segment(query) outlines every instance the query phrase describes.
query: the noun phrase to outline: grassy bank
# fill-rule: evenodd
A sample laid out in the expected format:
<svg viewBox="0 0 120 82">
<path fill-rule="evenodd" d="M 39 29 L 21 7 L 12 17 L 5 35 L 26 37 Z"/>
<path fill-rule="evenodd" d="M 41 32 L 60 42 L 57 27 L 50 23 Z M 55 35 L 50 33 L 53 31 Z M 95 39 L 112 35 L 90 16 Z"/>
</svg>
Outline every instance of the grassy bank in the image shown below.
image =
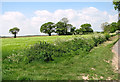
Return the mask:
<svg viewBox="0 0 120 82">
<path fill-rule="evenodd" d="M 89 53 L 80 53 L 85 55 L 84 56 L 78 55 L 62 57 L 55 58 L 57 59 L 48 63 L 41 61 L 34 61 L 30 63 L 26 64 L 23 62 L 16 63 L 12 63 L 4 61 L 3 62 L 3 79 L 6 80 L 80 80 L 84 79 L 97 80 L 104 79 L 102 80 L 111 79 L 116 79 L 118 78 L 116 73 L 114 73 L 111 65 L 111 61 L 113 54 L 111 51 L 112 43 L 116 41 L 117 37 L 113 37 L 115 38 L 111 39 L 111 43 L 106 43 L 102 44 L 97 47 L 93 48 Z M 9 61 L 9 58 L 8 59 Z"/>
</svg>

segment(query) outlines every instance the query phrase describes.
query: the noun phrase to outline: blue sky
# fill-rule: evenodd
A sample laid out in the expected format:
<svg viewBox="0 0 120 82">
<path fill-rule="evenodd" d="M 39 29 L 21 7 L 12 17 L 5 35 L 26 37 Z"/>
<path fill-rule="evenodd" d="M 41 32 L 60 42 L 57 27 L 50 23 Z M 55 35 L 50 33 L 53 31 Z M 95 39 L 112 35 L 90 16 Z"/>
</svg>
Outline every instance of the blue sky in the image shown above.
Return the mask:
<svg viewBox="0 0 120 82">
<path fill-rule="evenodd" d="M 2 14 L 0 14 L 1 19 L 0 21 L 2 25 L 0 28 L 2 28 L 2 34 L 0 35 L 10 35 L 9 33 L 9 29 L 15 27 L 17 27 L 21 29 L 18 35 L 40 35 L 44 33 L 40 33 L 40 26 L 45 23 L 48 22 L 52 22 L 56 23 L 62 19 L 64 17 L 68 18 L 69 19 L 69 23 L 76 27 L 76 28 L 80 28 L 80 25 L 85 23 L 89 23 L 91 24 L 94 31 L 102 31 L 101 26 L 102 23 L 106 22 L 110 23 L 112 22 L 116 22 L 118 17 L 117 15 L 117 11 L 114 10 L 114 6 L 113 6 L 112 2 L 2 2 Z"/>
<path fill-rule="evenodd" d="M 112 2 L 3 2 L 2 5 L 2 13 L 6 12 L 7 11 L 18 11 L 23 13 L 27 16 L 31 16 L 35 13 L 32 13 L 37 10 L 47 10 L 51 12 L 53 12 L 58 9 L 73 9 L 78 10 L 89 7 L 94 7 L 102 11 L 106 11 L 112 14 L 114 12 L 112 12 L 114 9 Z"/>
</svg>

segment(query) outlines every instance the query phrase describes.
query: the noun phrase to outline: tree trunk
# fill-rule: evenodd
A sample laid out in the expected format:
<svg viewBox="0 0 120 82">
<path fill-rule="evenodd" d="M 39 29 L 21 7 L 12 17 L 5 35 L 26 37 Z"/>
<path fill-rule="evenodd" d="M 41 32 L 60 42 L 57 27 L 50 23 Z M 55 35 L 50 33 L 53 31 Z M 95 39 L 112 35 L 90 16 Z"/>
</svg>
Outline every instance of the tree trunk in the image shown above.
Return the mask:
<svg viewBox="0 0 120 82">
<path fill-rule="evenodd" d="M 16 38 L 16 34 L 14 34 L 14 38 Z"/>
<path fill-rule="evenodd" d="M 49 33 L 49 36 L 51 36 L 51 33 Z"/>
</svg>

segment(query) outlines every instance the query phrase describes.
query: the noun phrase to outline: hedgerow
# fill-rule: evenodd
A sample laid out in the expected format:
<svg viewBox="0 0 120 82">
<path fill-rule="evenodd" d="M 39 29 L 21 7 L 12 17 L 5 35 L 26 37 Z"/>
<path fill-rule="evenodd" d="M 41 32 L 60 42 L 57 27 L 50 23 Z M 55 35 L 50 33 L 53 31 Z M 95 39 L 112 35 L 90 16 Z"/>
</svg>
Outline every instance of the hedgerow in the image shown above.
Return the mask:
<svg viewBox="0 0 120 82">
<path fill-rule="evenodd" d="M 58 57 L 66 56 L 71 55 L 81 55 L 82 52 L 89 52 L 93 47 L 98 45 L 99 44 L 103 43 L 104 41 L 108 40 L 109 36 L 110 35 L 106 34 L 104 35 L 100 35 L 94 36 L 91 38 L 89 38 L 77 37 L 71 40 L 65 41 L 61 41 L 61 39 L 59 43 L 59 41 L 55 44 L 56 45 L 45 42 L 41 42 L 41 41 L 38 43 L 37 43 L 29 48 L 26 52 L 26 57 L 28 58 L 26 58 L 29 63 L 35 60 L 37 61 L 41 61 L 40 60 L 48 62 L 49 61 L 54 61 L 55 58 Z"/>
<path fill-rule="evenodd" d="M 108 34 L 96 34 L 98 35 L 94 35 L 91 37 L 86 38 L 80 37 L 76 37 L 70 40 L 64 40 L 60 39 L 62 40 L 57 39 L 54 44 L 51 44 L 43 41 L 43 42 L 41 41 L 29 47 L 20 53 L 19 54 L 18 56 L 17 53 L 15 57 L 12 56 L 10 57 L 9 58 L 10 61 L 8 62 L 16 62 L 18 63 L 22 61 L 27 62 L 25 63 L 29 63 L 33 61 L 46 61 L 44 62 L 54 61 L 56 58 L 61 57 L 67 56 L 66 57 L 77 55 L 85 56 L 85 54 L 89 52 L 93 47 L 97 46 L 105 41 L 109 39 L 110 35 Z M 19 55 L 21 54 L 22 54 L 23 55 Z"/>
</svg>

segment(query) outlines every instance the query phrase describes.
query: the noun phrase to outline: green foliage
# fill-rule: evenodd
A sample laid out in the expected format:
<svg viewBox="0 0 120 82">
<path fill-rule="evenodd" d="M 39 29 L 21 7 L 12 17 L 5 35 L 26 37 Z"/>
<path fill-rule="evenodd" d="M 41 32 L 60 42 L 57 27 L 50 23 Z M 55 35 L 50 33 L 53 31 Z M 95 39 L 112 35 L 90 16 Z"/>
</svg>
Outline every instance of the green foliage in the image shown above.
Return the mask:
<svg viewBox="0 0 120 82">
<path fill-rule="evenodd" d="M 117 30 L 120 30 L 120 20 L 118 21 L 116 27 L 117 25 Z"/>
<path fill-rule="evenodd" d="M 57 34 L 60 35 L 71 35 L 75 33 L 75 28 L 77 27 L 73 27 L 73 25 L 72 24 L 68 24 L 68 19 L 66 18 L 62 18 L 61 21 L 60 20 L 57 24 L 56 22 L 56 29 L 55 29 Z"/>
<path fill-rule="evenodd" d="M 69 31 L 73 34 L 75 34 L 75 31 L 76 27 L 71 28 L 71 31 Z"/>
<path fill-rule="evenodd" d="M 53 24 L 55 23 L 49 22 L 44 24 L 43 24 L 40 29 L 40 31 L 44 33 L 48 33 L 49 35 L 50 37 L 51 35 L 51 33 L 54 32 L 55 25 Z"/>
<path fill-rule="evenodd" d="M 37 43 L 33 46 L 28 49 L 25 54 L 28 55 L 25 57 L 29 57 L 27 59 L 29 60 L 24 60 L 29 62 L 29 63 L 35 60 L 38 61 L 43 60 L 41 61 L 46 61 L 46 62 L 55 60 L 57 56 L 58 57 L 67 56 L 82 55 L 81 53 L 84 53 L 82 52 L 86 53 L 90 51 L 93 47 L 98 45 L 99 44 L 103 43 L 105 40 L 106 42 L 106 40 L 105 36 L 107 36 L 107 35 L 103 36 L 99 35 L 97 37 L 89 38 L 88 39 L 80 37 L 77 37 L 71 40 L 65 41 L 60 41 L 60 42 L 58 41 L 55 45 L 44 42 Z"/>
<path fill-rule="evenodd" d="M 20 29 L 16 27 L 13 28 L 8 31 L 13 34 L 14 34 L 14 38 L 16 38 L 16 34 L 20 31 Z"/>
<path fill-rule="evenodd" d="M 60 21 L 64 23 L 65 24 L 66 24 L 70 21 L 68 19 L 64 17 L 64 19 L 63 17 Z"/>
<path fill-rule="evenodd" d="M 109 33 L 105 33 L 105 36 L 106 40 L 110 40 L 109 39 L 111 36 L 110 37 Z"/>
<path fill-rule="evenodd" d="M 65 35 L 67 29 L 64 24 L 63 22 L 60 22 L 56 23 L 56 33 L 59 35 Z"/>
<path fill-rule="evenodd" d="M 120 11 L 120 0 L 113 0 L 113 2 L 115 10 L 116 10 Z"/>
<path fill-rule="evenodd" d="M 82 35 L 82 29 L 80 28 L 81 29 L 76 29 L 75 32 L 75 34 L 80 34 L 81 33 Z"/>
<path fill-rule="evenodd" d="M 113 33 L 117 30 L 118 30 L 119 24 L 115 22 L 113 22 L 110 24 L 106 22 L 102 24 L 101 27 L 104 31 L 104 32 Z"/>
<path fill-rule="evenodd" d="M 114 33 L 117 29 L 118 31 L 118 27 L 116 22 L 112 22 L 110 25 L 110 33 Z"/>
<path fill-rule="evenodd" d="M 52 80 L 50 81 L 55 80 L 83 80 L 83 76 L 87 76 L 88 75 L 89 80 L 107 80 L 109 76 L 111 79 L 112 80 L 118 80 L 118 73 L 114 73 L 110 63 L 109 63 L 105 61 L 109 61 L 112 59 L 113 53 L 111 52 L 111 48 L 113 45 L 109 47 L 108 45 L 104 45 L 104 44 L 92 49 L 89 53 L 85 53 L 80 50 L 76 51 L 81 54 L 72 56 L 69 55 L 65 57 L 56 57 L 56 59 L 54 59 L 54 61 L 47 63 L 39 61 L 34 61 L 28 64 L 26 64 L 26 62 L 22 60 L 19 63 L 11 62 L 8 60 L 11 58 L 11 60 L 14 59 L 19 59 L 20 58 L 24 59 L 25 55 L 27 58 L 26 54 L 20 54 L 24 56 L 20 56 L 22 57 L 12 58 L 17 55 L 16 53 L 13 57 L 8 58 L 13 52 L 9 53 L 7 58 L 5 59 L 2 59 L 2 79 L 5 80 Z M 54 43 L 54 39 L 58 38 L 58 37 L 62 39 L 58 39 L 56 44 L 58 45 L 62 43 L 62 42 L 66 42 L 69 39 L 71 39 L 71 35 L 70 37 L 69 35 L 67 40 L 62 40 L 65 39 L 66 36 L 54 36 L 50 37 L 46 36 L 47 37 L 27 37 L 14 39 L 10 38 L 4 39 L 2 37 L 3 47 L 4 45 L 4 50 L 9 50 L 9 52 L 11 48 L 13 49 L 17 48 L 19 51 L 24 48 L 27 43 L 27 47 L 28 47 L 32 44 L 36 43 L 40 40 L 42 41 L 44 40 L 50 43 Z M 86 40 L 90 43 L 88 44 L 94 45 L 94 41 L 92 40 L 91 35 L 82 35 L 79 37 L 89 38 Z M 3 52 L 2 56 L 6 55 Z M 78 34 L 76 38 L 80 36 Z M 11 47 L 14 45 L 15 45 L 14 48 Z M 114 41 L 112 40 L 111 40 L 112 42 Z M 8 47 L 7 49 L 5 48 Z M 13 43 L 14 41 L 14 44 Z M 45 45 L 45 42 L 44 43 Z M 94 69 L 91 69 L 92 68 Z"/>
<path fill-rule="evenodd" d="M 81 29 L 84 35 L 84 33 L 89 33 L 93 32 L 93 29 L 89 27 L 91 27 L 91 24 L 89 24 L 85 23 L 87 24 L 82 24 L 81 26 L 82 28 Z"/>
</svg>

